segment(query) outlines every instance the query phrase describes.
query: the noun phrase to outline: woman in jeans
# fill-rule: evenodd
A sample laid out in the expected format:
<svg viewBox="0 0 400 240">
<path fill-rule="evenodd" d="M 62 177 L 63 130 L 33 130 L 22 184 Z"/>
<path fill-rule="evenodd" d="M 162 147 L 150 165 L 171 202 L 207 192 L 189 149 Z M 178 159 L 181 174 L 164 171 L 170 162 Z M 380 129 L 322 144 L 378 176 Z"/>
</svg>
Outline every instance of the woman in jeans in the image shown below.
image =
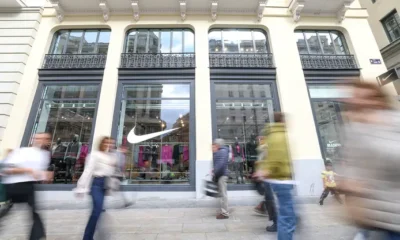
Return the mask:
<svg viewBox="0 0 400 240">
<path fill-rule="evenodd" d="M 86 193 L 90 193 L 92 197 L 93 207 L 90 217 L 85 230 L 83 240 L 93 240 L 95 229 L 103 209 L 104 199 L 107 188 L 107 178 L 112 176 L 115 172 L 117 161 L 115 154 L 110 152 L 114 147 L 114 140 L 108 137 L 103 137 L 100 142 L 98 149 L 91 152 L 91 153 L 87 158 L 84 171 L 78 182 L 77 187 L 75 191 L 78 196 L 82 196 Z"/>
</svg>

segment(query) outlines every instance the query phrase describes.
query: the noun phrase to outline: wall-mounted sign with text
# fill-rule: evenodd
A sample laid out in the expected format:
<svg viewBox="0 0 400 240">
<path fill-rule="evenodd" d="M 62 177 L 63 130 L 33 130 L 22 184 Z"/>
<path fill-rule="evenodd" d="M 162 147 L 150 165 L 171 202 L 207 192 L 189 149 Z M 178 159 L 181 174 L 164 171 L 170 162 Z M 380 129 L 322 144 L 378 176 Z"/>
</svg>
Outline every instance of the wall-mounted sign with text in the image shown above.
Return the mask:
<svg viewBox="0 0 400 240">
<path fill-rule="evenodd" d="M 370 59 L 370 63 L 373 64 L 382 64 L 381 60 L 379 59 Z"/>
</svg>

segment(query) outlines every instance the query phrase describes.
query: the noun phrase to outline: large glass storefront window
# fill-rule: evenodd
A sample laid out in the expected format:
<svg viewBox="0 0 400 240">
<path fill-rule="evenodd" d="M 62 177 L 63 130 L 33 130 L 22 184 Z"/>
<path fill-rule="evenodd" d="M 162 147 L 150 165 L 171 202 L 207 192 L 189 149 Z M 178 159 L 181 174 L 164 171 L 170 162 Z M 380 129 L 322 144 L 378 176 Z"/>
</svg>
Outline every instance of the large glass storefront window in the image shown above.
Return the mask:
<svg viewBox="0 0 400 240">
<path fill-rule="evenodd" d="M 191 116 L 190 101 L 190 84 L 128 84 L 123 86 L 123 92 L 118 123 L 117 140 L 117 145 L 125 145 L 129 147 L 130 151 L 127 158 L 125 170 L 125 174 L 130 184 L 189 184 L 190 160 L 190 120 Z M 131 144 L 127 142 L 128 134 L 134 129 L 135 134 L 141 137 L 144 140 L 135 144 Z M 152 133 L 154 137 L 145 137 Z"/>
<path fill-rule="evenodd" d="M 50 149 L 51 153 L 51 163 L 55 172 L 54 183 L 65 183 L 76 182 L 79 178 L 83 171 L 86 157 L 88 153 L 94 127 L 94 121 L 98 99 L 99 85 L 74 85 L 70 84 L 62 85 L 46 85 L 43 90 L 32 131 L 30 138 L 30 144 L 34 134 L 44 132 L 50 133 L 52 137 L 52 141 Z"/>
<path fill-rule="evenodd" d="M 247 183 L 251 183 L 250 178 L 255 169 L 255 165 L 258 155 L 257 149 L 259 146 L 261 137 L 265 136 L 264 129 L 266 124 L 272 121 L 274 110 L 276 110 L 273 97 L 272 84 L 258 83 L 248 84 L 214 83 L 215 109 L 214 124 L 216 125 L 214 137 L 224 139 L 229 147 L 232 154 L 230 158 L 229 165 L 230 174 L 229 179 L 229 183 L 243 184 Z"/>
<path fill-rule="evenodd" d="M 322 154 L 325 160 L 333 162 L 339 160 L 340 149 L 342 145 L 341 126 L 345 120 L 341 113 L 345 110 L 345 106 L 340 99 L 349 98 L 351 95 L 349 88 L 331 85 L 310 85 L 308 86 L 311 99 L 311 102 L 314 113 Z"/>
</svg>

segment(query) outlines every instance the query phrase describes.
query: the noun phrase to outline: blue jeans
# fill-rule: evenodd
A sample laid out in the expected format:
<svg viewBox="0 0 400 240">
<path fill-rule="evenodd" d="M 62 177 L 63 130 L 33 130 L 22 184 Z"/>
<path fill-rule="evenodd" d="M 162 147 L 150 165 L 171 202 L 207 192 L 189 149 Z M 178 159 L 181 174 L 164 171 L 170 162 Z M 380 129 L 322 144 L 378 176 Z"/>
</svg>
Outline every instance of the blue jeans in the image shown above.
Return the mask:
<svg viewBox="0 0 400 240">
<path fill-rule="evenodd" d="M 385 240 L 400 240 L 400 233 L 387 231 L 386 234 L 386 236 Z"/>
<path fill-rule="evenodd" d="M 272 189 L 275 193 L 277 197 L 278 201 L 279 208 L 278 213 L 278 223 L 277 227 L 278 229 L 277 240 L 292 240 L 296 227 L 296 216 L 294 208 L 294 203 L 292 195 L 293 185 L 289 184 L 276 184 L 274 183 L 270 185 Z"/>
<path fill-rule="evenodd" d="M 103 177 L 101 178 L 94 178 L 92 184 L 91 189 L 91 193 L 93 205 L 92 212 L 86 227 L 84 234 L 83 240 L 93 240 L 97 224 L 102 212 L 104 202 L 105 190 L 105 178 Z"/>
</svg>

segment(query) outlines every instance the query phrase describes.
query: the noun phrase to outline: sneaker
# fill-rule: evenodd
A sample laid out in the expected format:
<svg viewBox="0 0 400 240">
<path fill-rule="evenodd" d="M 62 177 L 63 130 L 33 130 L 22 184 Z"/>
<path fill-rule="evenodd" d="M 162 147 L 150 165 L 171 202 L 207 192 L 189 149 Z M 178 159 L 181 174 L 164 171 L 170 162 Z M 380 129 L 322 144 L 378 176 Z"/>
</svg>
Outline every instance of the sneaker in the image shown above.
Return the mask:
<svg viewBox="0 0 400 240">
<path fill-rule="evenodd" d="M 223 220 L 223 219 L 227 219 L 230 217 L 222 214 L 218 214 L 216 217 L 216 219 Z"/>
<path fill-rule="evenodd" d="M 267 227 L 266 230 L 268 232 L 277 232 L 277 224 L 275 223 L 273 223 L 273 225 Z"/>
</svg>

